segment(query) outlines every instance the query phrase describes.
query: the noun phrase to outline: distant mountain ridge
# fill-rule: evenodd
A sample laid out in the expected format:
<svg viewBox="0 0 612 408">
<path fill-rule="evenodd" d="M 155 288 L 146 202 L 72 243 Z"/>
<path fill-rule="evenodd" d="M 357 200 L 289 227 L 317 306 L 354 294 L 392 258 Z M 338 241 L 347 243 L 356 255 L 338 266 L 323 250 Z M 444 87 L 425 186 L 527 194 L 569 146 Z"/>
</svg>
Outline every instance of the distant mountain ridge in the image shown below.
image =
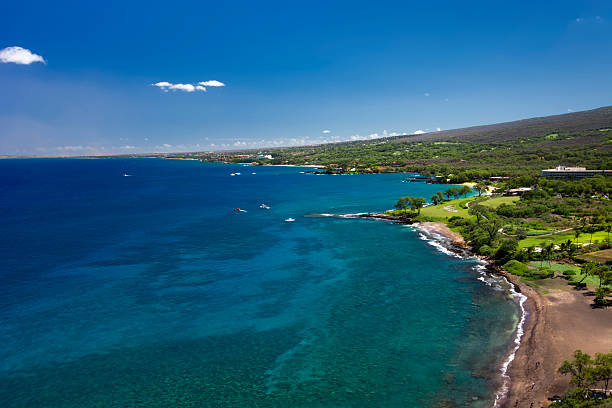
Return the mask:
<svg viewBox="0 0 612 408">
<path fill-rule="evenodd" d="M 463 141 L 483 143 L 507 141 L 517 136 L 519 132 L 526 137 L 536 133 L 549 132 L 578 132 L 612 126 L 612 105 L 600 108 L 584 111 L 541 117 L 537 117 L 502 123 L 469 127 L 414 135 L 408 135 L 398 136 L 385 139 L 397 141 L 433 141 L 457 138 Z"/>
</svg>

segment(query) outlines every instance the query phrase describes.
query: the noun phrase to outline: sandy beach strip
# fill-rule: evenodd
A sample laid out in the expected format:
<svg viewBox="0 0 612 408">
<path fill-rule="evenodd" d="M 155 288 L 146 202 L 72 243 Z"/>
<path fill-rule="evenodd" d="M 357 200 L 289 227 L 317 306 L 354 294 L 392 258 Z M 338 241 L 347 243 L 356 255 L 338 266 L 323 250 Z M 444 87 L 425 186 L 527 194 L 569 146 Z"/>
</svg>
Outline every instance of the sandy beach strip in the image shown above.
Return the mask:
<svg viewBox="0 0 612 408">
<path fill-rule="evenodd" d="M 612 351 L 612 308 L 592 308 L 594 287 L 584 290 L 576 290 L 561 277 L 541 281 L 529 285 L 518 277 L 505 272 L 491 264 L 491 269 L 504 277 L 514 285 L 516 291 L 528 297 L 524 305 L 526 315 L 520 345 L 508 367 L 506 374 L 511 378 L 507 394 L 496 406 L 507 408 L 535 408 L 548 406 L 551 402 L 548 398 L 555 396 L 563 396 L 569 384 L 569 377 L 559 374 L 557 370 L 566 359 L 571 361 L 575 350 L 580 349 L 593 357 L 598 352 L 606 353 Z M 423 222 L 412 225 L 430 235 L 442 236 L 461 248 L 466 248 L 466 243 L 461 235 L 449 229 L 446 224 L 439 222 Z"/>
<path fill-rule="evenodd" d="M 507 279 L 511 281 L 528 299 L 526 303 L 527 315 L 525 330 L 519 350 L 509 368 L 511 384 L 508 396 L 501 406 L 523 408 L 546 406 L 550 404 L 548 398 L 556 395 L 562 396 L 568 386 L 569 378 L 556 372 L 565 359 L 571 360 L 575 350 L 580 349 L 593 357 L 596 352 L 610 352 L 612 348 L 612 309 L 592 308 L 593 297 L 590 290 L 575 290 L 562 278 L 545 279 L 538 290 L 527 285 L 515 276 L 506 274 Z"/>
<path fill-rule="evenodd" d="M 447 225 L 441 222 L 422 222 L 413 224 L 413 226 L 422 230 L 426 233 L 430 235 L 435 234 L 439 235 L 449 240 L 454 244 L 463 247 L 465 246 L 465 242 L 461 234 L 451 230 Z"/>
</svg>

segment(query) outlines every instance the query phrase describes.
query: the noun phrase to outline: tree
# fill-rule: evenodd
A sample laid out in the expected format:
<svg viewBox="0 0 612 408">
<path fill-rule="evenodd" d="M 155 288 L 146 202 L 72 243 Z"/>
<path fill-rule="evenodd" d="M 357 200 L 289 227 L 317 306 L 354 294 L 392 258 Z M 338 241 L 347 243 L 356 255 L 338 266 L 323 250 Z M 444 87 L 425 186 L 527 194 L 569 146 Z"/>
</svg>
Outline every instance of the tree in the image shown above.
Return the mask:
<svg viewBox="0 0 612 408">
<path fill-rule="evenodd" d="M 450 197 L 455 196 L 456 188 L 453 187 L 448 189 L 444 192 L 444 196 L 448 199 L 446 200 L 450 200 Z"/>
<path fill-rule="evenodd" d="M 407 198 L 405 197 L 400 197 L 394 206 L 395 206 L 396 209 L 405 211 L 407 206 Z"/>
<path fill-rule="evenodd" d="M 577 241 L 582 232 L 583 231 L 579 228 L 575 228 L 574 231 L 575 241 L 577 244 Z"/>
<path fill-rule="evenodd" d="M 490 239 L 491 242 L 495 240 L 502 225 L 501 221 L 497 219 L 493 219 L 495 220 L 488 220 L 485 222 L 481 222 L 480 224 L 483 229 L 488 235 Z"/>
<path fill-rule="evenodd" d="M 417 214 L 420 215 L 420 210 L 424 205 L 427 201 L 425 198 L 421 197 L 407 197 L 408 201 L 408 205 L 410 206 L 412 210 L 417 211 Z"/>
<path fill-rule="evenodd" d="M 590 246 L 592 242 L 592 237 L 593 233 L 597 232 L 598 228 L 598 227 L 594 225 L 590 225 L 584 228 L 584 232 L 590 234 L 589 245 Z"/>
<path fill-rule="evenodd" d="M 604 383 L 603 389 L 608 391 L 608 386 L 611 379 L 612 381 L 612 352 L 607 354 L 603 353 L 596 353 L 595 358 L 595 376 L 598 381 L 602 381 Z"/>
<path fill-rule="evenodd" d="M 610 233 L 612 230 L 612 224 L 606 224 L 604 228 L 607 233 L 607 243 L 610 244 Z"/>
<path fill-rule="evenodd" d="M 410 202 L 410 206 L 412 209 L 417 211 L 417 215 L 421 215 L 421 210 L 427 201 L 425 198 L 421 197 L 412 197 L 412 199 Z"/>
<path fill-rule="evenodd" d="M 479 198 L 480 197 L 482 193 L 487 191 L 487 186 L 483 184 L 479 183 L 474 186 L 474 190 L 476 190 L 478 194 Z"/>
<path fill-rule="evenodd" d="M 599 279 L 599 288 L 601 289 L 603 285 L 607 284 L 611 279 L 612 278 L 612 274 L 608 266 L 604 265 L 599 265 L 594 267 L 589 270 L 589 275 L 593 276 L 597 276 Z"/>
<path fill-rule="evenodd" d="M 581 273 L 584 275 L 581 280 L 576 283 L 580 284 L 585 280 L 587 276 L 591 275 L 591 271 L 598 266 L 595 262 L 588 262 L 581 266 Z"/>
<path fill-rule="evenodd" d="M 542 250 L 543 255 L 549 263 L 549 267 L 551 264 L 551 260 L 553 257 L 555 252 L 554 243 L 552 242 L 543 247 Z"/>
<path fill-rule="evenodd" d="M 595 376 L 592 366 L 594 362 L 588 354 L 584 353 L 580 350 L 576 350 L 574 354 L 574 360 L 572 361 L 565 360 L 561 367 L 558 370 L 559 373 L 566 375 L 571 374 L 570 384 L 574 385 L 578 389 L 577 391 L 587 397 L 589 392 L 589 388 L 595 381 Z"/>
<path fill-rule="evenodd" d="M 468 186 L 463 186 L 460 190 L 459 188 L 459 193 L 464 195 L 465 198 L 467 198 L 467 194 L 472 193 L 472 189 Z"/>
</svg>

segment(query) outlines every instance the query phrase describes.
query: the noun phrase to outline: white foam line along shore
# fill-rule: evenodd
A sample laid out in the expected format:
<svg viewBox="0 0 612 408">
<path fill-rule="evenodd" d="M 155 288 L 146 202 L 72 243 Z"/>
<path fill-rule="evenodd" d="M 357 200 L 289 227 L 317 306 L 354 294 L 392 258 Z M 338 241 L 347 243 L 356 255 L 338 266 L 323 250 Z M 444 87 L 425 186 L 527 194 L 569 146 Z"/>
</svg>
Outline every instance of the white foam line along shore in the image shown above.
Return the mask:
<svg viewBox="0 0 612 408">
<path fill-rule="evenodd" d="M 524 327 L 527 315 L 525 304 L 527 297 L 521 293 L 516 291 L 515 286 L 504 277 L 499 278 L 507 283 L 512 297 L 519 307 L 520 313 L 519 321 L 515 330 L 512 349 L 509 354 L 500 367 L 500 372 L 502 380 L 502 384 L 499 390 L 495 394 L 494 408 L 498 407 L 501 402 L 503 401 L 507 394 L 511 380 L 507 373 L 509 367 L 514 359 L 521 344 L 521 340 L 524 333 Z M 419 231 L 419 237 L 446 255 L 453 256 L 462 259 L 467 259 L 446 248 L 450 242 L 440 235 L 417 227 Z M 474 270 L 480 272 L 482 276 L 477 279 L 483 282 L 483 283 L 494 288 L 493 283 L 486 280 L 486 276 L 490 276 L 486 272 L 486 267 L 484 261 L 475 256 L 471 256 L 481 263 L 473 268 Z"/>
</svg>

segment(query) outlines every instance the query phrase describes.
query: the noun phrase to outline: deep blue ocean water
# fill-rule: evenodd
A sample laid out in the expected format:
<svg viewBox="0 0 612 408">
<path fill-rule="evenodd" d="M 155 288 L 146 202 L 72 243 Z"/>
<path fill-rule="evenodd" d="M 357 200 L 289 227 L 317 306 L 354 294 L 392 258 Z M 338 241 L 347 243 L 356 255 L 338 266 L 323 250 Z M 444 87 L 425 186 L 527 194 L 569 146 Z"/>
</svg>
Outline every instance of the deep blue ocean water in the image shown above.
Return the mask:
<svg viewBox="0 0 612 408">
<path fill-rule="evenodd" d="M 340 214 L 389 209 L 400 195 L 429 196 L 447 186 L 400 182 L 405 174 L 330 176 L 305 175 L 301 168 L 244 166 L 157 159 L 38 159 L 0 161 L 0 397 L 2 407 L 416 407 L 489 406 L 499 386 L 499 365 L 506 356 L 517 320 L 517 306 L 505 290 L 495 290 L 481 281 L 476 260 L 456 258 L 440 252 L 412 228 L 379 221 L 310 216 L 323 213 Z M 262 202 L 272 207 L 268 210 L 258 208 Z M 248 212 L 233 212 L 236 206 Z"/>
</svg>

